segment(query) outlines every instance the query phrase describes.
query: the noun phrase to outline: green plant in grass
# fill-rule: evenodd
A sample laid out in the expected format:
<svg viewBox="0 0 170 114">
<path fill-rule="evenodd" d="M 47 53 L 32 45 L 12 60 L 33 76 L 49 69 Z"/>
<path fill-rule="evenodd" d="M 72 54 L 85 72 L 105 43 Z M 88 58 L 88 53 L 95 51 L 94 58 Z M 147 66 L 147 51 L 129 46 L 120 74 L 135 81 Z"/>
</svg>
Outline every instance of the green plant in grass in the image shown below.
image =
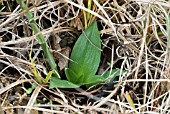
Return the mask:
<svg viewBox="0 0 170 114">
<path fill-rule="evenodd" d="M 100 36 L 97 25 L 97 22 L 95 21 L 82 33 L 75 44 L 70 57 L 71 60 L 69 64 L 69 67 L 65 69 L 65 72 L 67 80 L 61 80 L 58 72 L 56 63 L 55 62 L 51 53 L 50 52 L 44 37 L 37 26 L 32 13 L 28 10 L 28 8 L 24 2 L 23 0 L 17 0 L 28 19 L 30 24 L 35 34 L 38 41 L 41 46 L 50 66 L 52 71 L 49 72 L 44 81 L 44 83 L 47 83 L 51 76 L 50 84 L 50 88 L 76 88 L 82 86 L 80 85 L 85 85 L 88 87 L 91 85 L 101 82 L 104 82 L 106 78 L 107 79 L 111 80 L 110 81 L 116 76 L 113 74 L 113 71 L 109 73 L 104 74 L 104 76 L 100 75 L 96 75 L 99 66 L 101 53 L 101 45 Z M 34 70 L 34 74 L 36 77 L 39 83 L 43 83 L 42 82 L 39 75 L 37 75 L 36 69 L 35 69 Z M 34 65 L 31 67 L 35 68 Z M 110 79 L 110 77 L 110 76 L 113 78 Z"/>
<path fill-rule="evenodd" d="M 110 71 L 107 72 L 103 75 L 96 75 L 96 73 L 98 69 L 100 61 L 101 53 L 101 46 L 100 35 L 98 30 L 97 23 L 95 20 L 80 36 L 76 42 L 74 46 L 70 57 L 71 61 L 69 63 L 69 67 L 67 68 L 65 68 L 65 72 L 67 80 L 75 85 L 68 87 L 71 88 L 75 88 L 75 86 L 80 87 L 78 86 L 85 85 L 88 87 L 94 84 L 106 81 L 108 82 L 113 81 L 113 80 L 116 76 L 120 75 L 120 71 L 119 69 L 115 69 L 110 72 Z M 61 87 L 60 84 L 56 83 L 57 79 L 56 77 L 52 77 L 51 80 L 50 87 L 53 88 Z M 66 83 L 66 85 L 62 84 L 65 89 L 67 85 Z"/>
<path fill-rule="evenodd" d="M 81 34 L 81 35 L 75 44 L 73 49 L 71 55 L 70 59 L 74 61 L 70 61 L 69 66 L 69 68 L 66 68 L 65 71 L 67 78 L 69 81 L 79 85 L 90 84 L 100 82 L 101 82 L 105 79 L 101 76 L 97 76 L 95 75 L 98 69 L 100 61 L 101 51 L 101 46 L 100 35 L 97 27 L 97 23 L 95 20 L 85 31 L 85 32 Z"/>
<path fill-rule="evenodd" d="M 73 48 L 70 58 L 72 61 L 69 62 L 69 68 L 66 68 L 65 71 L 66 76 L 68 81 L 71 82 L 79 87 L 79 86 L 84 85 L 93 84 L 104 81 L 104 77 L 96 75 L 95 75 L 99 66 L 101 53 L 101 46 L 100 35 L 97 27 L 97 23 L 95 20 L 80 36 L 76 42 Z M 51 87 L 58 87 L 61 86 L 55 83 L 57 81 L 51 81 L 50 86 Z M 57 78 L 53 77 L 52 76 L 52 80 L 54 80 Z"/>
</svg>

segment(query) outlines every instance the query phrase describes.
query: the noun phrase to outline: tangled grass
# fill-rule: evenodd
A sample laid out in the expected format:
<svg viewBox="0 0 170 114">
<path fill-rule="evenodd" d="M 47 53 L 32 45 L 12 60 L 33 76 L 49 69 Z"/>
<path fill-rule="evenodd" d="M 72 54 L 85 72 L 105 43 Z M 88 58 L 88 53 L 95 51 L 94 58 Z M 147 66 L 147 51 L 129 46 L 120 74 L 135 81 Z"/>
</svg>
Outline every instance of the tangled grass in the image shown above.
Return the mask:
<svg viewBox="0 0 170 114">
<path fill-rule="evenodd" d="M 148 114 L 152 113 L 156 114 L 157 113 L 166 114 L 170 113 L 170 52 L 170 30 L 169 26 L 170 10 L 170 1 L 166 0 L 93 0 L 91 9 L 87 8 L 88 0 L 34 0 L 36 1 L 27 0 L 26 2 L 30 9 L 29 9 L 34 15 L 35 19 L 45 38 L 59 68 L 62 72 L 63 68 L 67 66 L 70 52 L 75 42 L 78 37 L 86 27 L 89 24 L 95 19 L 97 20 L 102 42 L 102 55 L 100 67 L 98 73 L 101 74 L 109 69 L 118 68 L 122 71 L 119 77 L 113 83 L 104 85 L 107 88 L 99 88 L 84 90 L 82 88 L 72 89 L 50 89 L 48 84 L 42 85 L 38 84 L 36 79 L 32 71 L 31 65 L 32 65 L 28 55 L 31 54 L 37 71 L 43 80 L 50 70 L 49 66 L 45 61 L 42 51 L 28 22 L 24 15 L 25 12 L 21 12 L 19 5 L 18 6 L 14 0 L 4 0 L 0 2 L 3 9 L 0 13 L 0 89 L 1 113 L 5 112 L 7 114 L 15 113 L 18 114 L 27 113 L 38 114 L 42 112 L 43 114 L 64 113 L 90 113 L 114 114 L 123 113 L 144 113 Z M 88 20 L 85 20 L 84 14 L 89 15 Z M 128 71 L 128 75 L 123 75 L 124 70 Z M 37 84 L 36 88 L 32 88 L 33 84 Z M 107 65 L 108 61 L 112 65 Z"/>
</svg>

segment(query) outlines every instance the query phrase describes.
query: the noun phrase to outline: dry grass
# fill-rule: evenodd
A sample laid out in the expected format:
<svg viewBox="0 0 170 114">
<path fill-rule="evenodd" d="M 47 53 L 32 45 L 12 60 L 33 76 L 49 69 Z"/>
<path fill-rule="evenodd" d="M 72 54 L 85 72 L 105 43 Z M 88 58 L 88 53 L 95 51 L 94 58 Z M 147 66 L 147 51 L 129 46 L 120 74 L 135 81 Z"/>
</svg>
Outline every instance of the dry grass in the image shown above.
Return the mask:
<svg viewBox="0 0 170 114">
<path fill-rule="evenodd" d="M 170 16 L 170 1 L 166 0 L 112 0 L 93 0 L 93 6 L 92 11 L 86 8 L 87 4 L 86 0 L 37 0 L 39 3 L 29 0 L 27 0 L 27 5 L 29 5 L 31 10 L 34 14 L 37 23 L 46 39 L 51 50 L 61 70 L 68 64 L 69 54 L 76 40 L 83 30 L 85 25 L 83 13 L 85 11 L 91 13 L 90 22 L 91 22 L 95 19 L 97 20 L 101 35 L 103 54 L 101 60 L 102 61 L 99 69 L 99 73 L 103 73 L 107 69 L 117 68 L 121 69 L 121 74 L 117 80 L 118 82 L 117 87 L 106 90 L 99 88 L 88 90 L 84 90 L 80 88 L 74 89 L 49 89 L 48 84 L 42 86 L 38 84 L 31 70 L 31 63 L 28 54 L 31 54 L 38 72 L 41 74 L 43 79 L 50 69 L 43 58 L 42 51 L 32 32 L 27 20 L 14 0 L 4 0 L 3 2 L 5 9 L 0 14 L 0 92 L 1 110 L 0 114 L 4 111 L 8 114 L 14 113 L 19 114 L 25 113 L 38 114 L 41 112 L 44 114 L 63 113 L 78 113 L 82 114 L 87 113 L 91 114 L 92 113 L 96 114 L 100 113 L 105 114 L 144 113 L 148 114 L 155 113 L 167 114 L 170 113 L 170 44 L 170 31 L 168 34 L 169 28 L 167 28 Z M 26 90 L 35 82 L 38 86 L 33 90 L 31 94 L 26 94 Z M 128 94 L 133 101 L 135 108 L 130 103 Z M 127 70 L 128 72 L 127 76 L 123 76 L 123 70 Z M 107 62 L 111 62 L 111 66 L 107 66 Z M 101 92 L 105 94 L 104 96 L 100 96 Z"/>
</svg>

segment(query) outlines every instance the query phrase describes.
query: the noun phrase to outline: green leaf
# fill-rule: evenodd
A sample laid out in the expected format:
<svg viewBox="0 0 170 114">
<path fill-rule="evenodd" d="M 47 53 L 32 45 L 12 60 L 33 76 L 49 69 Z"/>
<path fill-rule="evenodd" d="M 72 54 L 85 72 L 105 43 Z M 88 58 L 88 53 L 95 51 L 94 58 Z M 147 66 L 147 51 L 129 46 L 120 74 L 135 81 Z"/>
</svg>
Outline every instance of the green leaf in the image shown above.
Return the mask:
<svg viewBox="0 0 170 114">
<path fill-rule="evenodd" d="M 99 82 L 104 81 L 104 78 L 101 76 L 86 76 L 82 75 L 80 76 L 76 75 L 73 71 L 68 68 L 65 68 L 65 73 L 68 80 L 69 81 L 77 85 L 81 86 L 82 85 L 89 84 L 93 84 Z"/>
<path fill-rule="evenodd" d="M 75 84 L 76 84 L 76 83 L 81 76 L 78 76 L 75 72 L 68 68 L 65 68 L 65 73 L 68 80 L 69 81 Z"/>
<path fill-rule="evenodd" d="M 89 77 L 85 80 L 85 84 L 93 84 L 101 82 L 105 81 L 104 80 L 104 78 L 100 75 L 93 75 L 91 76 L 87 76 Z"/>
<path fill-rule="evenodd" d="M 53 76 L 50 81 L 50 88 L 78 88 L 79 86 L 80 85 L 73 84 L 73 83 L 66 80 L 62 80 L 54 76 Z"/>
<path fill-rule="evenodd" d="M 94 75 L 90 76 L 81 76 L 78 80 L 77 82 L 80 82 L 76 84 L 80 85 L 78 86 L 85 85 L 87 86 L 88 84 L 88 88 L 89 87 L 94 84 L 101 82 L 103 82 L 105 78 L 104 78 L 100 75 Z"/>
<path fill-rule="evenodd" d="M 100 35 L 98 30 L 97 23 L 95 20 L 81 35 L 78 39 L 73 48 L 70 59 L 74 61 L 70 61 L 69 66 L 69 68 L 73 71 L 79 76 L 83 76 L 95 75 L 95 72 L 96 74 L 100 62 L 101 50 L 101 46 Z"/>
<path fill-rule="evenodd" d="M 108 77 L 108 82 L 110 82 L 114 80 L 116 76 L 119 76 L 120 74 L 120 69 L 112 69 L 111 74 L 110 71 L 107 71 L 106 74 L 105 72 L 103 76 L 106 80 Z"/>
<path fill-rule="evenodd" d="M 34 89 L 35 89 L 37 85 L 34 83 L 33 83 L 30 89 L 29 87 L 26 92 L 26 94 L 31 94 Z"/>
<path fill-rule="evenodd" d="M 88 88 L 95 84 L 102 82 L 104 82 L 104 78 L 100 75 L 92 75 L 94 76 L 90 76 L 85 80 L 85 84 L 87 88 Z"/>
<path fill-rule="evenodd" d="M 53 71 L 50 71 L 47 75 L 44 81 L 45 84 L 48 83 L 49 80 L 53 73 Z"/>
<path fill-rule="evenodd" d="M 81 75 L 76 82 L 77 84 L 82 85 L 86 84 L 85 81 L 87 77 L 86 75 Z"/>
</svg>

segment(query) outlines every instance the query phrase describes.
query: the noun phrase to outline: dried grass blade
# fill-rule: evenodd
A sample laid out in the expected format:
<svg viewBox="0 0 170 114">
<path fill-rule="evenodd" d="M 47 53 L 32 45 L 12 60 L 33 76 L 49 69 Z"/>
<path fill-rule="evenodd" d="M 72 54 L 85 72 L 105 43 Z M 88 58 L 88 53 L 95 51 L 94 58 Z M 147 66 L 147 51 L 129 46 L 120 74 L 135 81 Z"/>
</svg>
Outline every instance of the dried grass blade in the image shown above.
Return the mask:
<svg viewBox="0 0 170 114">
<path fill-rule="evenodd" d="M 0 95 L 6 91 L 12 88 L 13 87 L 17 86 L 19 84 L 26 82 L 31 82 L 33 80 L 29 79 L 25 79 L 27 80 L 19 80 L 9 85 L 8 86 L 1 89 L 0 90 Z"/>
</svg>

